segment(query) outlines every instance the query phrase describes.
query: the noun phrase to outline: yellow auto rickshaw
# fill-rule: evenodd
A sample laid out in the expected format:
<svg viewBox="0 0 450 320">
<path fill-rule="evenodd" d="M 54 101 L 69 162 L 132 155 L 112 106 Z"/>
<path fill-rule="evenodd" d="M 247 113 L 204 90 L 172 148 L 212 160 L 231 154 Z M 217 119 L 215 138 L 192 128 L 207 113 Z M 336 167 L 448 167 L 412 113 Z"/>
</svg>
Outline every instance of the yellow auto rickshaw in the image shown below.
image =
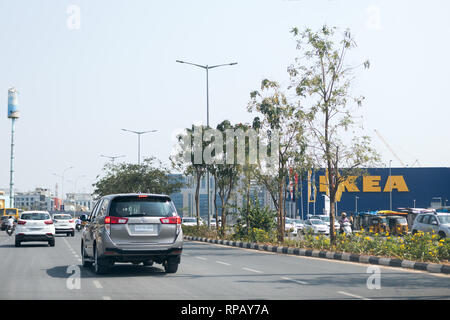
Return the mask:
<svg viewBox="0 0 450 320">
<path fill-rule="evenodd" d="M 386 233 L 387 229 L 388 229 L 387 225 L 387 221 L 385 217 L 379 216 L 370 216 L 368 219 L 368 224 L 367 228 L 369 232 L 374 233 Z"/>
<path fill-rule="evenodd" d="M 409 232 L 407 220 L 405 217 L 401 216 L 386 216 L 386 217 L 388 228 L 389 233 L 395 235 L 405 235 Z"/>
</svg>

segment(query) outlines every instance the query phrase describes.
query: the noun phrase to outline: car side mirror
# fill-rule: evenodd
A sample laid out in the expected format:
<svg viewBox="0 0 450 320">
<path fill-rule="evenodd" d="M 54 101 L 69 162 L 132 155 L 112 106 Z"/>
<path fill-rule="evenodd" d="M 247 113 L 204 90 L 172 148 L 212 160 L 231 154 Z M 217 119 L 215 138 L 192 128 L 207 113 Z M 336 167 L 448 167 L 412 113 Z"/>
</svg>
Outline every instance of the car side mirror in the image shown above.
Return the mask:
<svg viewBox="0 0 450 320">
<path fill-rule="evenodd" d="M 434 225 L 438 225 L 437 221 L 432 221 L 432 223 L 430 224 Z"/>
</svg>

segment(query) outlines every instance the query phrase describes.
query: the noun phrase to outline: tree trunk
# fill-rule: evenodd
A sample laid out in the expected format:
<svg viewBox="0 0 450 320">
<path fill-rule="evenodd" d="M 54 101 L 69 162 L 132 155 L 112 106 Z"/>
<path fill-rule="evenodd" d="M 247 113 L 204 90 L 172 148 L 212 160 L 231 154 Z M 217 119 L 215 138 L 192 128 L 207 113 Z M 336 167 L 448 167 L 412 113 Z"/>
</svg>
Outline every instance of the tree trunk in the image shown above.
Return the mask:
<svg viewBox="0 0 450 320">
<path fill-rule="evenodd" d="M 199 227 L 200 223 L 200 217 L 199 200 L 199 192 L 201 180 L 201 175 L 198 175 L 197 173 L 196 190 L 195 195 L 196 211 L 197 223 L 197 227 Z"/>
<path fill-rule="evenodd" d="M 283 242 L 284 240 L 284 224 L 283 205 L 283 183 L 279 183 L 279 188 L 278 197 L 279 201 L 278 212 L 278 240 L 279 242 Z"/>
</svg>

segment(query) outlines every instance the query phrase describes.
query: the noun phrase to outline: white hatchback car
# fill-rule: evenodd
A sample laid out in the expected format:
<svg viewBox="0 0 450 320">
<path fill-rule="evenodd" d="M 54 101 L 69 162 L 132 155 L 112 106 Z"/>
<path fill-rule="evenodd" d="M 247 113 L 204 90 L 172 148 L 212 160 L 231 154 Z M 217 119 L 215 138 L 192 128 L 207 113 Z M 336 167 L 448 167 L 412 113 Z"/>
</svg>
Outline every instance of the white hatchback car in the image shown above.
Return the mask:
<svg viewBox="0 0 450 320">
<path fill-rule="evenodd" d="M 183 217 L 182 220 L 182 225 L 189 226 L 197 226 L 197 218 L 193 217 Z M 202 220 L 200 220 L 199 223 L 199 225 L 202 225 Z"/>
<path fill-rule="evenodd" d="M 69 214 L 54 214 L 53 217 L 53 221 L 55 226 L 55 230 L 56 234 L 66 234 L 67 236 L 71 235 L 73 237 L 75 234 L 75 219 Z"/>
<path fill-rule="evenodd" d="M 309 219 L 305 221 L 304 228 L 304 232 L 306 233 L 311 232 L 314 234 L 320 234 L 329 235 L 329 227 L 325 222 L 320 219 Z"/>
<path fill-rule="evenodd" d="M 47 211 L 24 211 L 20 216 L 15 229 L 15 246 L 18 247 L 20 246 L 22 242 L 39 241 L 43 241 L 47 242 L 51 247 L 55 246 L 55 227 L 50 215 Z"/>
<path fill-rule="evenodd" d="M 297 228 L 294 219 L 288 218 L 286 216 L 285 221 L 285 232 L 288 233 L 292 233 L 293 235 L 297 235 Z"/>
</svg>

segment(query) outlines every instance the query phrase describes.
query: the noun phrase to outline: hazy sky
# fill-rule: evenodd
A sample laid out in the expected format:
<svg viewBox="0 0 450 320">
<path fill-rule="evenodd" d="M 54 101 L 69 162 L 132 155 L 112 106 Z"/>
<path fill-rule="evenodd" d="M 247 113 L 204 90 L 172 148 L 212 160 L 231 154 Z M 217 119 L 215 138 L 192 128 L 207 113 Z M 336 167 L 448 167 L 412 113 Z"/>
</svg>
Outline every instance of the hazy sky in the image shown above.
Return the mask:
<svg viewBox="0 0 450 320">
<path fill-rule="evenodd" d="M 324 24 L 351 29 L 358 44 L 349 61 L 360 62 L 370 59 L 371 69 L 358 73 L 354 93 L 366 97 L 363 112 L 365 129 L 387 164 L 392 159 L 392 167 L 401 165 L 373 131 L 378 130 L 404 163 L 412 165 L 417 159 L 421 166 L 449 166 L 450 153 L 449 104 L 447 97 L 450 87 L 449 37 L 450 33 L 450 4 L 448 0 L 421 1 L 303 0 L 175 0 L 167 1 L 139 0 L 70 0 L 0 0 L 0 106 L 3 110 L 0 115 L 0 188 L 9 187 L 11 120 L 7 119 L 7 89 L 12 86 L 18 88 L 21 116 L 16 125 L 15 189 L 28 192 L 36 187 L 53 188 L 62 181 L 52 173 L 61 175 L 66 167 L 75 167 L 65 173 L 64 192 L 76 191 L 93 191 L 91 186 L 107 159 L 99 155 L 126 155 L 116 161 L 137 162 L 137 135 L 119 130 L 123 128 L 139 131 L 159 130 L 141 137 L 141 157 L 155 156 L 166 162 L 172 149 L 174 132 L 193 123 L 206 123 L 206 83 L 204 70 L 176 63 L 176 59 L 211 65 L 237 61 L 238 65 L 210 70 L 210 117 L 212 126 L 225 119 L 235 122 L 247 122 L 252 118 L 246 108 L 251 90 L 259 89 L 261 79 L 268 78 L 287 84 L 288 80 L 286 69 L 296 56 L 295 43 L 289 31 L 293 27 L 316 29 Z"/>
</svg>

